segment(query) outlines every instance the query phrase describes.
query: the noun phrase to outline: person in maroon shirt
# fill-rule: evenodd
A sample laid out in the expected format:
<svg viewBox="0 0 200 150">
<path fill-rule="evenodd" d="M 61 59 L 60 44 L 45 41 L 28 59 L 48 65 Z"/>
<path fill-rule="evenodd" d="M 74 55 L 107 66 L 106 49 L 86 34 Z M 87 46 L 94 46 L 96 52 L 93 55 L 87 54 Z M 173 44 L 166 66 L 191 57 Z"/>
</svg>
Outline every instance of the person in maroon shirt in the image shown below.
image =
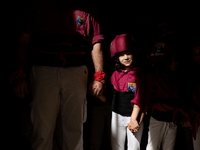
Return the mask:
<svg viewBox="0 0 200 150">
<path fill-rule="evenodd" d="M 55 135 L 59 149 L 75 150 L 79 150 L 83 149 L 83 141 L 82 137 L 83 133 L 83 123 L 86 119 L 86 97 L 88 72 L 87 63 L 87 58 L 91 55 L 94 66 L 96 79 L 91 84 L 91 93 L 98 98 L 103 93 L 104 79 L 101 75 L 103 73 L 103 55 L 101 43 L 104 39 L 100 29 L 100 26 L 98 17 L 94 7 L 84 1 L 71 2 L 62 0 L 57 1 L 53 0 L 47 1 L 43 0 L 41 1 L 36 1 L 30 5 L 22 32 L 19 38 L 19 47 L 17 53 L 16 71 L 11 79 L 14 93 L 19 97 L 24 99 L 27 93 L 31 93 L 32 102 L 31 113 L 31 120 L 33 127 L 33 131 L 30 140 L 32 150 L 49 150 L 53 149 L 53 140 Z M 26 64 L 31 65 L 30 74 L 30 89 L 28 89 L 27 84 Z M 54 133 L 58 125 L 60 127 L 58 132 Z"/>
<path fill-rule="evenodd" d="M 111 77 L 111 83 L 113 86 L 114 91 L 113 94 L 113 98 L 111 106 L 112 108 L 111 131 L 111 137 L 112 149 L 115 150 L 124 149 L 125 145 L 125 140 L 127 136 L 127 150 L 135 149 L 140 150 L 140 143 L 142 135 L 143 129 L 143 124 L 142 120 L 143 120 L 144 113 L 142 113 L 142 102 L 143 98 L 142 93 L 144 77 L 142 70 L 138 67 L 136 67 L 137 62 L 136 61 L 136 54 L 138 50 L 137 44 L 132 37 L 128 34 L 122 34 L 116 36 L 112 42 L 110 47 L 111 57 L 117 62 L 115 67 L 115 71 L 113 73 Z"/>
<path fill-rule="evenodd" d="M 148 141 L 146 149 L 149 150 L 158 150 L 161 148 L 164 150 L 173 150 L 175 146 L 177 129 L 177 124 L 178 116 L 180 116 L 187 120 L 189 117 L 185 111 L 181 107 L 182 102 L 179 96 L 180 92 L 180 83 L 179 64 L 179 60 L 177 56 L 177 50 L 176 46 L 172 43 L 166 42 L 157 42 L 148 52 L 149 59 L 153 66 L 153 70 L 146 75 L 145 90 L 145 112 L 149 107 L 151 113 L 148 136 Z"/>
</svg>

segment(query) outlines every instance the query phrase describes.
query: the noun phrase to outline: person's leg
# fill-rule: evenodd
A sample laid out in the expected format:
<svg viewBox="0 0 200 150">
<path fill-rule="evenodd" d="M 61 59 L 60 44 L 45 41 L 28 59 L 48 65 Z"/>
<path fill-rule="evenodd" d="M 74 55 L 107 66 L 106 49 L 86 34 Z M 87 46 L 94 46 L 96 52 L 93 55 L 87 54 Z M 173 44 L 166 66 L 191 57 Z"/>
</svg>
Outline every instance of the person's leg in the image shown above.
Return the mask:
<svg viewBox="0 0 200 150">
<path fill-rule="evenodd" d="M 59 68 L 59 72 L 58 70 L 59 75 L 58 82 L 61 89 L 61 128 L 63 136 L 63 150 L 82 150 L 83 148 L 83 124 L 86 120 L 87 102 L 86 98 L 87 86 L 88 71 L 86 66 L 81 66 L 79 67 Z"/>
<path fill-rule="evenodd" d="M 162 145 L 162 149 L 165 150 L 174 150 L 176 139 L 177 129 L 177 125 L 176 125 L 172 122 L 166 122 L 166 129 L 165 131 Z"/>
<path fill-rule="evenodd" d="M 128 127 L 124 126 L 124 120 L 122 116 L 114 112 L 112 112 L 111 127 L 111 138 L 112 150 L 124 150 L 125 143 L 126 133 L 126 128 Z"/>
<path fill-rule="evenodd" d="M 141 122 L 139 131 L 135 134 L 135 136 L 139 143 L 141 143 L 142 136 L 144 127 L 144 122 Z"/>
<path fill-rule="evenodd" d="M 111 113 L 112 115 L 111 106 L 110 105 L 106 105 L 105 107 L 105 111 L 104 111 L 106 119 L 106 127 L 107 135 L 106 133 L 107 138 L 105 140 L 107 144 L 106 149 L 107 150 L 111 150 L 111 146 L 112 148 L 111 143 Z"/>
<path fill-rule="evenodd" d="M 150 119 L 149 129 L 148 136 L 148 141 L 147 145 L 146 150 L 160 150 L 161 142 L 162 144 L 163 135 L 165 131 L 165 122 L 159 121 L 158 121 L 152 117 Z"/>
<path fill-rule="evenodd" d="M 55 129 L 57 116 L 59 112 L 60 104 L 60 97 L 58 84 L 57 79 L 58 68 L 54 67 L 34 66 L 32 69 L 31 74 L 31 78 L 32 98 L 33 98 L 32 105 L 31 116 L 31 120 L 33 124 L 33 131 L 31 141 L 31 146 L 33 150 L 51 150 L 52 148 L 54 129 Z"/>
<path fill-rule="evenodd" d="M 132 149 L 136 150 L 140 150 L 140 144 L 142 136 L 143 130 L 143 123 L 141 123 L 140 128 L 138 132 L 134 134 L 127 128 L 127 144 L 128 150 L 134 150 Z"/>
<path fill-rule="evenodd" d="M 193 137 L 193 142 L 194 150 L 200 150 L 200 128 L 199 126 L 198 131 L 196 135 L 196 141 Z"/>
<path fill-rule="evenodd" d="M 105 121 L 105 117 L 103 111 L 102 106 L 91 106 L 90 122 L 89 137 L 89 149 L 94 150 L 100 150 L 103 138 L 104 132 Z"/>
</svg>

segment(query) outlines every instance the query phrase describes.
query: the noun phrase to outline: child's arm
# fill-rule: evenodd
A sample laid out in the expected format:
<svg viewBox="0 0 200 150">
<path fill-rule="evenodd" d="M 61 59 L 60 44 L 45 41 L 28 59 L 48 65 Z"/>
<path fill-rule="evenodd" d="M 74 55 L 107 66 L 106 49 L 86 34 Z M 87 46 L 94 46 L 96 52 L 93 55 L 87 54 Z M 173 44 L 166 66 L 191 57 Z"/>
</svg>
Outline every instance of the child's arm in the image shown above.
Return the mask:
<svg viewBox="0 0 200 150">
<path fill-rule="evenodd" d="M 133 109 L 131 116 L 131 117 L 130 121 L 127 125 L 130 131 L 131 129 L 131 132 L 136 133 L 139 129 L 140 128 L 139 124 L 141 123 L 144 116 L 144 114 L 142 114 L 140 118 L 140 122 L 138 123 L 137 119 L 140 112 L 140 109 L 138 105 L 134 104 Z"/>
</svg>

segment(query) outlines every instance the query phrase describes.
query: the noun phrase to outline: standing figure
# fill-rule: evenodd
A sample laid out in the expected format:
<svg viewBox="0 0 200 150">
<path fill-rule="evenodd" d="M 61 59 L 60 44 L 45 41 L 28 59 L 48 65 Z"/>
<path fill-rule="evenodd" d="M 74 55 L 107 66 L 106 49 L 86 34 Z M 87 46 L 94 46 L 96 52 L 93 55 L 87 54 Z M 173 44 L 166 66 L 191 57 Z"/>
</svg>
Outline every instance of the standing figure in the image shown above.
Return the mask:
<svg viewBox="0 0 200 150">
<path fill-rule="evenodd" d="M 34 150 L 52 150 L 54 148 L 66 150 L 83 150 L 83 124 L 86 119 L 86 110 L 87 102 L 86 98 L 88 74 L 87 61 L 87 57 L 91 56 L 94 64 L 95 72 L 95 76 L 99 76 L 99 74 L 103 73 L 103 55 L 101 43 L 104 38 L 101 33 L 99 20 L 94 10 L 93 6 L 84 1 L 79 1 L 73 2 L 61 0 L 48 0 L 50 1 L 42 0 L 34 3 L 27 14 L 24 28 L 22 29 L 22 33 L 19 39 L 19 47 L 17 53 L 17 62 L 16 71 L 11 80 L 14 86 L 14 91 L 18 97 L 23 99 L 29 91 L 32 98 L 31 117 L 33 128 L 32 134 L 30 138 L 31 148 Z M 103 78 L 99 78 L 99 81 L 93 81 L 91 85 L 92 93 L 95 96 L 100 96 L 103 91 Z M 29 79 L 25 70 L 27 62 L 31 63 L 30 75 Z M 27 83 L 30 79 L 30 90 L 27 87 Z M 54 132 L 56 128 L 60 132 Z"/>
<path fill-rule="evenodd" d="M 142 97 L 143 79 L 144 79 L 142 71 L 140 68 L 136 67 L 136 55 L 138 48 L 132 36 L 126 34 L 122 34 L 116 36 L 112 42 L 110 48 L 111 56 L 116 62 L 115 70 L 111 77 L 111 82 L 114 88 L 112 104 L 111 134 L 112 150 L 120 150 L 125 149 L 125 142 L 127 137 L 127 150 L 140 150 L 140 143 L 142 135 L 143 129 L 143 124 L 142 120 L 144 115 L 142 112 Z"/>
<path fill-rule="evenodd" d="M 189 120 L 187 113 L 180 108 L 181 104 L 179 95 L 180 91 L 180 83 L 179 64 L 179 60 L 176 54 L 176 47 L 172 44 L 168 42 L 157 42 L 148 52 L 149 59 L 152 64 L 152 71 L 150 71 L 146 77 L 145 88 L 145 111 L 147 111 L 147 108 L 150 108 L 151 113 L 148 136 L 148 141 L 146 149 L 149 150 L 160 150 L 161 147 L 164 150 L 173 150 L 175 146 L 177 130 L 177 126 L 178 116 L 180 116 Z"/>
</svg>

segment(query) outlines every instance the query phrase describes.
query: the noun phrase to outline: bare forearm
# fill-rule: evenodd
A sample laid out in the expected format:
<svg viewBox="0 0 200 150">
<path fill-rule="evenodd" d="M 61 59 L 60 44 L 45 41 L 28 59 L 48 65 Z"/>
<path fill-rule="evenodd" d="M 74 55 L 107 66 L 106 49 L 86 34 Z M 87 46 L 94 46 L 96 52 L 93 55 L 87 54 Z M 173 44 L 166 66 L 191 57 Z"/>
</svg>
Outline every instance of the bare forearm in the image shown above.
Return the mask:
<svg viewBox="0 0 200 150">
<path fill-rule="evenodd" d="M 95 72 L 102 70 L 103 71 L 104 62 L 102 61 L 104 61 L 103 58 L 103 54 L 102 47 L 101 43 L 96 43 L 93 47 L 93 49 L 91 53 L 92 58 L 95 70 Z"/>
<path fill-rule="evenodd" d="M 19 38 L 17 53 L 17 68 L 20 69 L 24 69 L 24 65 L 26 57 L 28 45 L 30 40 L 30 34 L 24 33 L 23 32 Z"/>
<path fill-rule="evenodd" d="M 135 104 L 134 103 L 133 110 L 131 116 L 130 122 L 127 124 L 128 127 L 131 132 L 136 133 L 139 129 L 140 128 L 139 124 L 137 120 L 140 110 L 140 108 Z"/>
<path fill-rule="evenodd" d="M 140 109 L 138 105 L 134 104 L 133 109 L 131 116 L 131 120 L 137 120 L 137 118 L 140 112 Z"/>
<path fill-rule="evenodd" d="M 101 43 L 96 43 L 93 47 L 93 49 L 91 53 L 92 58 L 95 70 L 96 73 L 95 72 L 95 75 L 98 71 L 103 71 L 103 64 L 104 66 L 103 59 L 103 53 Z M 102 95 L 103 91 L 103 86 L 104 86 L 102 82 L 98 81 L 97 82 L 94 78 L 94 80 L 90 85 L 90 92 L 91 92 L 93 96 L 98 97 Z"/>
</svg>

